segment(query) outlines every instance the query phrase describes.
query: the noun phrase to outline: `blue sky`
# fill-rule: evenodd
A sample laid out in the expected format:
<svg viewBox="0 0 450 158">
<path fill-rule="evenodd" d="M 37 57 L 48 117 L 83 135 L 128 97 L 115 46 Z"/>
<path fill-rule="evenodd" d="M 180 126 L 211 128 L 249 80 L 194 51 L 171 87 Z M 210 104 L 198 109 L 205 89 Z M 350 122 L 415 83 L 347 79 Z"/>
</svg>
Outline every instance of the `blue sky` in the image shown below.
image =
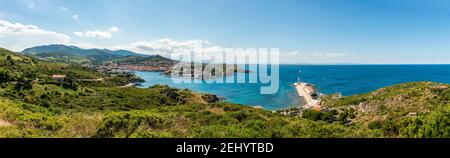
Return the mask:
<svg viewBox="0 0 450 158">
<path fill-rule="evenodd" d="M 72 0 L 0 0 L 0 46 L 19 51 L 24 48 L 40 44 L 61 43 L 83 47 L 118 48 L 131 50 L 149 54 L 163 52 L 170 48 L 182 47 L 198 40 L 206 40 L 210 48 L 279 48 L 285 55 L 281 62 L 292 63 L 450 63 L 450 1 L 440 0 L 130 0 L 92 0 L 88 1 Z M 11 28 L 21 28 L 19 33 Z M 37 28 L 28 28 L 31 25 Z"/>
</svg>

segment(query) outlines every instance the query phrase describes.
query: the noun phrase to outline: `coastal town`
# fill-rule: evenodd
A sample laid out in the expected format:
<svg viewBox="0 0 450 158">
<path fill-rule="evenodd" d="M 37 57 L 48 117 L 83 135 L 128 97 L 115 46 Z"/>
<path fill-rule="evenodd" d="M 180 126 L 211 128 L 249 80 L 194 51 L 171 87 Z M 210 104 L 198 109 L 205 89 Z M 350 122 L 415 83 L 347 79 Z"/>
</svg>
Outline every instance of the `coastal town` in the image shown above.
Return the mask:
<svg viewBox="0 0 450 158">
<path fill-rule="evenodd" d="M 177 61 L 169 60 L 171 61 L 148 61 L 135 63 L 127 62 L 109 62 L 97 68 L 101 71 L 108 72 L 114 71 L 113 72 L 134 71 L 139 71 L 160 72 L 166 72 L 171 70 L 173 66 L 177 64 L 179 62 Z"/>
<path fill-rule="evenodd" d="M 207 64 L 185 63 L 181 63 L 178 61 L 172 60 L 166 59 L 168 60 L 154 61 L 132 62 L 115 62 L 113 61 L 105 63 L 104 65 L 91 67 L 101 72 L 111 74 L 125 74 L 130 73 L 134 71 L 159 72 L 163 75 L 171 76 L 175 74 L 174 78 L 175 77 L 179 77 L 199 79 L 211 79 L 231 75 L 237 73 L 252 73 L 249 71 L 241 68 L 235 65 L 218 64 L 211 66 L 215 68 L 213 68 L 210 74 L 204 74 Z M 184 70 L 187 66 L 191 70 Z M 172 72 L 177 71 L 179 72 Z"/>
</svg>

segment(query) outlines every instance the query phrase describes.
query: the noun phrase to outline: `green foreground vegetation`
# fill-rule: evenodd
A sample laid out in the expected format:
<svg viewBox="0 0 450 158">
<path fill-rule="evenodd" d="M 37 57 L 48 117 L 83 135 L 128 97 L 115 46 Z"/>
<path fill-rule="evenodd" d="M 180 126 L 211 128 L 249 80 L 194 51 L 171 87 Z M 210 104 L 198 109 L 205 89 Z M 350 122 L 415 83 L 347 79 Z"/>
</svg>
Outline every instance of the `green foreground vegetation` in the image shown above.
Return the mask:
<svg viewBox="0 0 450 158">
<path fill-rule="evenodd" d="M 450 137 L 450 90 L 448 85 L 428 82 L 408 83 L 384 88 L 371 93 L 346 97 L 332 95 L 323 97 L 324 111 L 305 110 L 301 116 L 285 116 L 275 112 L 220 101 L 220 98 L 214 95 L 196 93 L 189 90 L 180 90 L 161 85 L 143 89 L 137 88 L 120 88 L 136 79 L 133 75 L 111 77 L 87 68 L 60 63 L 42 61 L 5 50 L 0 48 L 0 137 L 14 138 L 18 137 L 109 138 L 113 137 L 126 138 L 159 138 L 163 137 L 212 138 L 256 138 L 260 137 L 269 138 L 334 138 L 407 137 Z M 68 76 L 62 81 L 56 81 L 51 76 L 56 74 L 62 74 Z M 83 82 L 79 79 L 100 79 L 98 82 Z"/>
</svg>

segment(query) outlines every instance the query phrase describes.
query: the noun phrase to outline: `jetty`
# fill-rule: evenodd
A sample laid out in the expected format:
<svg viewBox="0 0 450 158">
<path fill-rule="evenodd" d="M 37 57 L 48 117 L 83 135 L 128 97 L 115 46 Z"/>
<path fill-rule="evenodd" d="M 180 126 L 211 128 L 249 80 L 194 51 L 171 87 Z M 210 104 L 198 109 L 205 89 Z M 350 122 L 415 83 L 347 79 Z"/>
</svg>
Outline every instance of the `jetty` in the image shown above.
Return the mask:
<svg viewBox="0 0 450 158">
<path fill-rule="evenodd" d="M 310 109 L 320 109 L 320 103 L 319 94 L 315 86 L 311 84 L 303 82 L 295 82 L 294 85 L 296 89 L 298 94 L 302 99 L 305 103 L 303 106 L 303 108 Z"/>
</svg>

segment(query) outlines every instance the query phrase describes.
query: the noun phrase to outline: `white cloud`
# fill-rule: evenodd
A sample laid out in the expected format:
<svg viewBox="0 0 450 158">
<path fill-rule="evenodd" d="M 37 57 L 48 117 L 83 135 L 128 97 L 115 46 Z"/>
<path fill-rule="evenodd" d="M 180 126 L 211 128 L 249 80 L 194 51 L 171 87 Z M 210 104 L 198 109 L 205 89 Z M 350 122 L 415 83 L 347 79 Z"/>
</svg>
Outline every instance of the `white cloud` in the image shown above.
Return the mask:
<svg viewBox="0 0 450 158">
<path fill-rule="evenodd" d="M 104 32 L 96 30 L 97 31 L 86 31 L 84 35 L 89 38 L 101 38 L 108 39 L 112 37 L 112 34 L 109 32 Z"/>
<path fill-rule="evenodd" d="M 160 40 L 150 41 L 139 41 L 123 46 L 115 47 L 115 49 L 124 49 L 132 51 L 144 53 L 149 54 L 154 54 L 169 55 L 175 53 L 185 53 L 192 52 L 196 45 L 201 45 L 203 41 L 201 40 L 176 41 L 171 39 L 158 39 Z"/>
<path fill-rule="evenodd" d="M 84 43 L 71 43 L 70 45 L 76 46 L 80 48 L 87 49 L 92 49 L 94 48 L 99 49 L 103 49 L 98 46 L 90 44 Z"/>
<path fill-rule="evenodd" d="M 72 19 L 77 20 L 79 19 L 79 15 L 78 14 L 74 14 L 73 16 L 72 14 Z"/>
<path fill-rule="evenodd" d="M 64 34 L 46 30 L 40 28 L 34 25 L 26 25 L 19 23 L 12 23 L 4 20 L 0 20 L 0 34 L 3 35 L 3 38 L 0 38 L 0 47 L 4 47 L 15 51 L 19 51 L 22 49 L 39 45 L 52 44 L 66 44 L 70 42 L 71 38 Z"/>
<path fill-rule="evenodd" d="M 81 37 L 83 37 L 85 35 L 81 32 L 74 32 L 74 35 Z"/>
<path fill-rule="evenodd" d="M 158 39 L 160 40 L 148 41 L 138 41 L 127 45 L 111 48 L 115 50 L 121 49 L 133 51 L 134 52 L 152 55 L 156 55 L 156 54 L 172 58 L 172 59 L 179 60 L 188 61 L 187 57 L 193 54 L 196 59 L 205 61 L 203 62 L 208 62 L 214 59 L 216 62 L 220 63 L 224 62 L 223 53 L 225 53 L 226 49 L 220 46 L 213 45 L 208 41 L 200 40 L 196 40 L 178 41 L 170 39 Z M 180 57 L 184 57 L 186 59 L 180 59 Z"/>
<path fill-rule="evenodd" d="M 69 9 L 65 7 L 61 7 L 59 8 L 63 11 L 69 11 Z"/>
<path fill-rule="evenodd" d="M 112 27 L 108 30 L 113 33 L 120 31 L 119 30 L 119 28 L 117 27 Z"/>
<path fill-rule="evenodd" d="M 195 56 L 200 55 L 205 59 L 212 59 L 211 57 L 215 56 L 215 59 L 219 61 L 223 61 L 223 53 L 235 53 L 240 54 L 245 52 L 226 52 L 227 48 L 220 46 L 216 45 L 212 45 L 209 41 L 197 40 L 178 41 L 170 39 L 158 39 L 160 40 L 148 41 L 138 41 L 127 45 L 111 48 L 116 50 L 119 49 L 123 49 L 141 53 L 153 55 L 153 54 L 157 54 L 178 59 L 177 57 L 183 55 L 194 54 Z M 323 53 L 301 52 L 294 52 L 284 53 L 280 52 L 280 63 L 290 64 L 309 63 L 341 63 L 345 60 L 352 56 L 347 53 Z M 226 54 L 226 58 L 228 58 L 230 54 Z M 196 49 L 197 48 L 202 48 L 202 50 Z M 255 48 L 256 52 L 259 48 Z M 249 51 L 245 49 L 241 51 Z M 201 52 L 195 52 L 197 51 L 203 51 Z M 248 61 L 251 62 L 256 62 L 254 61 Z"/>
<path fill-rule="evenodd" d="M 119 31 L 119 28 L 117 27 L 112 27 L 107 31 L 101 31 L 97 30 L 93 31 L 89 30 L 84 32 L 74 32 L 74 35 L 81 37 L 93 38 L 97 38 L 108 39 L 112 38 L 112 34 Z"/>
</svg>

